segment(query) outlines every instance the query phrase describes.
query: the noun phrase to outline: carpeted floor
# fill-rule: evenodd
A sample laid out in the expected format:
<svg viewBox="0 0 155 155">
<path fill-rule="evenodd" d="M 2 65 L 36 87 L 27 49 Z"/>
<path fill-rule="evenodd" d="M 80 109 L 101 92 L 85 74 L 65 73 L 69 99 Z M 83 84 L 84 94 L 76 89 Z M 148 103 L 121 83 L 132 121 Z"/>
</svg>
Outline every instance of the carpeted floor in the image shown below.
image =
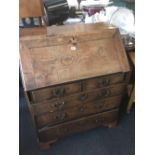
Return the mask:
<svg viewBox="0 0 155 155">
<path fill-rule="evenodd" d="M 135 112 L 134 107 L 132 110 L 130 114 L 123 114 L 121 118 L 117 127 L 112 129 L 106 128 L 99 128 L 91 130 L 64 138 L 55 143 L 49 150 L 45 151 L 41 151 L 37 145 L 35 129 L 34 130 L 30 114 L 22 92 L 22 88 L 20 88 L 20 112 L 19 117 L 20 115 L 19 123 L 20 129 L 19 136 L 19 140 L 20 144 L 19 149 L 20 155 L 134 155 L 135 149 Z"/>
</svg>

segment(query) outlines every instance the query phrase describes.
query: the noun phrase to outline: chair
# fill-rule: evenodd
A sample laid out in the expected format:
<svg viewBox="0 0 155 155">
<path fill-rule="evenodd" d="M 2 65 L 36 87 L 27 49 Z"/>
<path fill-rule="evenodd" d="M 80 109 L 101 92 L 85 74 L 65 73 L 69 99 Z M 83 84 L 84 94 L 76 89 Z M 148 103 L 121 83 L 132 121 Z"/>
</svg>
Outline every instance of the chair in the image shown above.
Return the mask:
<svg viewBox="0 0 155 155">
<path fill-rule="evenodd" d="M 129 86 L 130 89 L 129 94 L 129 101 L 127 107 L 127 113 L 130 113 L 132 107 L 135 102 L 135 83 Z M 131 62 L 131 63 L 135 70 L 135 52 L 129 52 L 129 58 Z"/>
<path fill-rule="evenodd" d="M 43 26 L 43 22 L 42 21 L 44 15 L 43 11 L 44 13 L 43 1 L 41 0 L 33 0 L 29 1 L 25 0 L 19 0 L 19 8 L 20 24 L 23 25 L 25 26 L 23 27 L 28 27 Z M 39 25 L 35 24 L 38 20 L 38 24 Z"/>
</svg>

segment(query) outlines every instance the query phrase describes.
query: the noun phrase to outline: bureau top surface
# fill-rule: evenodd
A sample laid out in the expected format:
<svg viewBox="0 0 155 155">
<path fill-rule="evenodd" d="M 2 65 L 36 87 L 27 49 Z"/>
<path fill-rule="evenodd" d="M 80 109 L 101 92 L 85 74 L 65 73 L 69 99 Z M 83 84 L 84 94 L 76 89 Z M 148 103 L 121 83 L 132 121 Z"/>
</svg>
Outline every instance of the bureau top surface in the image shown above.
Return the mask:
<svg viewBox="0 0 155 155">
<path fill-rule="evenodd" d="M 71 26 L 49 27 L 47 29 L 46 34 L 41 33 L 37 35 L 25 35 L 22 37 L 20 37 L 20 65 L 23 83 L 25 91 L 37 89 L 59 84 L 80 80 L 99 76 L 111 74 L 119 72 L 125 72 L 129 71 L 129 66 L 125 51 L 123 46 L 121 40 L 119 32 L 116 28 L 102 24 L 89 24 L 87 25 L 82 24 L 78 25 Z"/>
</svg>

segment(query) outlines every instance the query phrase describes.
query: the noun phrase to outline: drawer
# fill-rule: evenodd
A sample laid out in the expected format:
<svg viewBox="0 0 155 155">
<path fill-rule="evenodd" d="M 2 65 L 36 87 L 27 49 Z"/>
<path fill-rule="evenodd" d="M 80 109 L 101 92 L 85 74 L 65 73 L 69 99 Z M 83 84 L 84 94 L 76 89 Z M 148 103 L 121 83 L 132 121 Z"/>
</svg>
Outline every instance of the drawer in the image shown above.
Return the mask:
<svg viewBox="0 0 155 155">
<path fill-rule="evenodd" d="M 89 91 L 81 93 L 80 93 L 66 97 L 57 99 L 49 100 L 51 101 L 46 101 L 36 104 L 34 104 L 32 105 L 34 114 L 37 115 L 43 114 L 44 113 L 57 111 L 67 109 L 71 107 L 72 107 L 85 104 L 86 103 L 101 99 L 122 94 L 125 92 L 126 85 L 124 84 L 119 84 L 115 85 L 103 88 L 104 89 L 97 89 L 93 91 Z"/>
<path fill-rule="evenodd" d="M 38 128 L 41 128 L 49 125 L 53 125 L 58 123 L 62 123 L 63 122 L 68 121 L 79 118 L 85 116 L 101 112 L 114 108 L 119 107 L 119 106 L 121 102 L 122 96 L 115 96 L 110 98 L 97 100 L 93 102 L 89 102 L 85 104 L 80 104 L 76 106 L 68 108 L 68 109 L 52 112 L 52 111 L 48 113 L 43 114 L 35 117 Z"/>
<path fill-rule="evenodd" d="M 80 93 L 82 91 L 87 91 L 102 88 L 107 86 L 113 84 L 119 83 L 124 81 L 124 75 L 123 73 L 119 73 L 117 74 L 106 76 L 95 78 L 84 80 L 82 81 L 69 84 L 67 84 L 59 86 L 46 88 L 38 90 L 32 91 L 31 94 L 33 103 L 34 102 L 40 102 L 45 100 L 49 100 L 52 99 L 66 96 L 71 95 L 75 93 Z"/>
<path fill-rule="evenodd" d="M 108 112 L 105 112 L 89 116 L 89 117 L 82 118 L 72 121 L 64 123 L 51 127 L 46 128 L 39 130 L 38 134 L 40 142 L 47 142 L 51 140 L 51 139 L 55 139 L 61 137 L 83 131 L 98 127 L 104 125 L 106 125 L 111 122 L 117 121 L 118 117 L 118 109 L 113 110 Z"/>
<path fill-rule="evenodd" d="M 99 77 L 86 80 L 87 81 L 83 81 L 83 90 L 92 90 L 94 89 L 106 87 L 106 86 L 118 83 L 124 82 L 124 73 L 117 73 L 119 74 L 114 74 L 112 75 Z"/>
<path fill-rule="evenodd" d="M 79 93 L 81 90 L 81 82 L 76 82 L 78 83 L 75 83 L 64 85 L 53 87 L 46 88 L 38 90 L 32 91 L 31 94 L 33 103 L 34 102 L 40 102 L 46 100 L 51 100 L 51 99 L 65 96 L 70 95 L 74 93 Z"/>
</svg>

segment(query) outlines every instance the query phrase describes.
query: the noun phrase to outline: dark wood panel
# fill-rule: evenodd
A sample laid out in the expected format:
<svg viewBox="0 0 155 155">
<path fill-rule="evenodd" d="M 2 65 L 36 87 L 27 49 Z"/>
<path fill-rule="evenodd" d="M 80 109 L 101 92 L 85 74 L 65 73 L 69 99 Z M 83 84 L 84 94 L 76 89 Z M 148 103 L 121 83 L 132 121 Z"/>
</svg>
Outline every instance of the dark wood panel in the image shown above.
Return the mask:
<svg viewBox="0 0 155 155">
<path fill-rule="evenodd" d="M 90 79 L 70 84 L 67 84 L 59 86 L 46 88 L 38 90 L 32 91 L 31 90 L 32 97 L 32 101 L 35 102 L 39 102 L 45 100 L 49 100 L 55 98 L 71 95 L 75 93 L 79 93 L 85 91 L 93 90 L 99 88 L 103 88 L 107 86 L 112 84 L 116 84 L 122 82 L 124 82 L 124 75 L 126 74 L 120 73 L 118 74 L 117 74 L 95 78 Z M 57 92 L 57 96 L 56 94 L 55 92 Z"/>
<path fill-rule="evenodd" d="M 103 125 L 107 126 L 111 123 L 115 121 L 117 121 L 118 115 L 118 109 L 107 112 L 101 113 L 94 115 L 92 115 L 88 117 L 82 118 L 69 122 L 64 123 L 56 126 L 50 127 L 46 129 L 40 130 L 38 134 L 40 142 L 46 142 L 51 140 L 52 139 L 60 138 L 61 137 L 72 134 L 83 131 L 93 128 L 95 128 Z"/>
<path fill-rule="evenodd" d="M 102 88 L 110 85 L 119 83 L 124 82 L 124 79 L 125 73 L 119 73 L 117 74 L 109 75 L 95 78 L 89 79 L 84 81 L 83 84 L 83 90 L 93 90 L 98 88 Z"/>
<path fill-rule="evenodd" d="M 126 84 L 123 84 L 119 85 L 119 84 L 117 85 L 106 87 L 103 89 L 99 89 L 92 91 L 84 92 L 76 94 L 70 95 L 71 96 L 61 98 L 48 101 L 45 101 L 35 104 L 32 105 L 33 109 L 35 115 L 37 115 L 48 112 L 53 111 L 53 112 L 59 110 L 67 109 L 71 107 L 74 107 L 80 105 L 84 105 L 86 103 L 90 102 L 94 102 L 96 100 L 107 98 L 112 96 L 121 95 L 125 92 L 126 86 Z"/>
<path fill-rule="evenodd" d="M 93 114 L 101 112 L 114 108 L 119 107 L 119 104 L 120 106 L 122 96 L 118 96 L 116 97 L 108 98 L 104 100 L 103 99 L 97 100 L 93 102 L 89 102 L 85 104 L 81 104 L 77 105 L 77 106 L 62 110 L 56 111 L 55 112 L 51 111 L 49 112 L 35 117 L 38 128 L 41 128 L 50 125 L 52 125 L 68 121 L 82 117 Z"/>
<path fill-rule="evenodd" d="M 39 102 L 47 100 L 52 100 L 50 99 L 57 98 L 67 96 L 72 94 L 81 92 L 81 82 L 78 82 L 69 84 L 65 85 L 62 85 L 54 87 L 51 87 L 43 89 L 32 91 L 31 92 L 32 98 L 32 102 Z"/>
</svg>

